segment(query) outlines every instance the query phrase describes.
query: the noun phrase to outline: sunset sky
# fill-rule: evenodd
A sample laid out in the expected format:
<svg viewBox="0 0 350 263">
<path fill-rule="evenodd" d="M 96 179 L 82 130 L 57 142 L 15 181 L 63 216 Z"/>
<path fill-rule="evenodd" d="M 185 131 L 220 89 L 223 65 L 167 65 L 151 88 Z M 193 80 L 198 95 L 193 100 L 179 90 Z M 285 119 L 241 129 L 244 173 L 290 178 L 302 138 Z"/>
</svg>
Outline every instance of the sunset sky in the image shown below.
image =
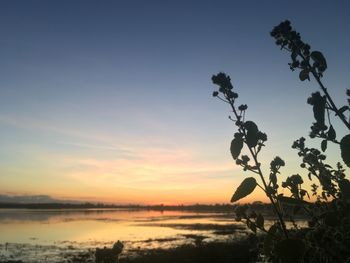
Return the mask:
<svg viewBox="0 0 350 263">
<path fill-rule="evenodd" d="M 273 157 L 277 155 L 287 161 L 281 179 L 301 171 L 296 151 L 290 147 L 294 139 L 307 135 L 312 121 L 312 109 L 306 103 L 306 99 L 317 87 L 315 82 L 299 82 L 298 72 L 291 72 L 287 64 L 291 56 L 278 48 L 269 34 L 272 28 L 287 18 L 313 49 L 323 51 L 329 65 L 323 80 L 339 106 L 345 104 L 345 90 L 350 87 L 350 15 L 350 1 L 239 1 L 133 1 L 0 1 L 0 195 L 49 195 L 55 198 L 119 203 L 164 204 L 218 203 L 228 202 L 234 190 L 246 176 L 252 176 L 235 165 L 228 149 L 236 127 L 228 119 L 229 108 L 211 95 L 215 88 L 211 81 L 211 75 L 223 71 L 230 75 L 239 97 L 238 103 L 248 104 L 248 119 L 255 121 L 268 136 L 268 146 L 263 150 L 260 158 L 266 172 Z M 330 147 L 328 153 L 332 166 L 339 158 L 338 147 Z M 262 192 L 258 192 L 242 201 L 264 200 Z M 338 129 L 339 138 L 346 131 L 340 123 Z M 310 145 L 319 145 L 321 141 L 311 140 Z"/>
</svg>

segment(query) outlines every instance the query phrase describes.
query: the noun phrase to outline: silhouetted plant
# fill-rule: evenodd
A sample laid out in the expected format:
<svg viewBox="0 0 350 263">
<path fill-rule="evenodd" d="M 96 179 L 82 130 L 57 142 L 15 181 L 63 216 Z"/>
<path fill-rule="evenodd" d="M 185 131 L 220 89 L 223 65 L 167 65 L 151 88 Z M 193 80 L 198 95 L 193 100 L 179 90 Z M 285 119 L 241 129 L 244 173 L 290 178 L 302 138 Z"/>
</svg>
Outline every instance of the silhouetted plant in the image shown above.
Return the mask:
<svg viewBox="0 0 350 263">
<path fill-rule="evenodd" d="M 95 262 L 98 263 L 118 263 L 119 261 L 119 255 L 122 253 L 124 246 L 119 240 L 112 246 L 114 247 L 110 248 L 105 247 L 101 249 L 102 248 L 96 248 L 95 255 Z"/>
<path fill-rule="evenodd" d="M 262 132 L 254 122 L 246 119 L 247 104 L 237 105 L 238 94 L 234 90 L 230 77 L 223 73 L 212 76 L 213 83 L 219 86 L 218 91 L 213 91 L 213 96 L 229 104 L 233 113 L 229 118 L 235 123 L 237 130 L 231 143 L 230 150 L 233 158 L 244 171 L 249 171 L 258 175 L 259 182 L 253 177 L 245 178 L 231 198 L 231 202 L 235 202 L 252 193 L 256 187 L 260 187 L 269 199 L 277 218 L 275 223 L 269 228 L 265 227 L 263 214 L 257 214 L 247 205 L 238 206 L 235 211 L 237 220 L 245 220 L 247 226 L 255 233 L 259 231 L 264 233 L 261 243 L 262 251 L 265 261 L 278 262 L 350 262 L 350 181 L 345 178 L 345 170 L 339 161 L 335 168 L 326 163 L 326 155 L 322 153 L 326 151 L 328 142 L 339 144 L 341 157 L 345 164 L 350 168 L 350 134 L 346 135 L 338 142 L 336 132 L 331 122 L 331 115 L 332 111 L 350 131 L 350 123 L 344 113 L 350 110 L 348 105 L 338 108 L 333 101 L 321 80 L 327 67 L 326 59 L 320 51 L 312 51 L 310 46 L 302 41 L 300 34 L 293 30 L 289 21 L 284 21 L 274 28 L 270 35 L 275 38 L 277 45 L 291 53 L 291 61 L 289 65 L 292 71 L 300 70 L 299 77 L 301 81 L 310 80 L 310 76 L 314 77 L 320 87 L 320 92 L 313 93 L 307 101 L 313 108 L 313 113 L 315 120 L 311 127 L 310 138 L 321 138 L 321 151 L 314 148 L 308 148 L 305 144 L 306 139 L 302 137 L 294 142 L 292 147 L 298 151 L 298 155 L 302 158 L 301 167 L 307 170 L 307 176 L 310 181 L 315 180 L 310 189 L 305 189 L 303 176 L 294 173 L 281 183 L 281 187 L 290 191 L 289 197 L 279 193 L 280 187 L 278 180 L 280 169 L 286 164 L 278 155 L 270 162 L 270 172 L 268 176 L 263 174 L 259 160 L 259 155 L 267 140 L 266 134 Z M 295 221 L 295 216 L 300 210 L 308 217 L 309 227 L 303 230 Z M 347 90 L 347 101 L 350 106 L 350 90 Z M 292 226 L 287 229 L 286 220 L 292 221 Z M 246 148 L 248 155 L 241 155 L 242 148 Z M 310 195 L 314 196 L 315 202 L 306 199 L 311 199 Z"/>
</svg>

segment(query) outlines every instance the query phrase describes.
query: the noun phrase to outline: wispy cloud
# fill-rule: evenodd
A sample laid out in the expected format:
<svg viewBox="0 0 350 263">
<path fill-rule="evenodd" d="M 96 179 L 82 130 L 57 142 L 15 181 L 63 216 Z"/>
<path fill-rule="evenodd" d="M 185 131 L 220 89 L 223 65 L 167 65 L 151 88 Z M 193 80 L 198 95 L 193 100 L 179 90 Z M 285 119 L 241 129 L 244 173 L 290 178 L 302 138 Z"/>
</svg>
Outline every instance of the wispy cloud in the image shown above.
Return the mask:
<svg viewBox="0 0 350 263">
<path fill-rule="evenodd" d="M 197 160 L 199 159 L 189 152 L 179 151 L 159 151 L 152 150 L 141 152 L 138 156 L 138 158 L 133 160 L 125 159 L 106 160 L 90 159 L 82 159 L 71 161 L 78 165 L 76 170 L 69 173 L 68 176 L 75 180 L 77 180 L 86 184 L 100 185 L 105 187 L 116 186 L 131 188 L 142 188 L 153 189 L 151 188 L 173 189 L 177 188 L 181 189 L 192 188 L 202 184 L 210 184 L 213 180 L 228 179 L 233 167 L 231 162 L 222 162 L 218 163 L 214 162 Z"/>
<path fill-rule="evenodd" d="M 59 180 L 66 183 L 65 194 L 77 198 L 85 196 L 89 193 L 102 200 L 121 200 L 128 201 L 140 200 L 141 193 L 148 196 L 148 200 L 155 200 L 161 196 L 175 201 L 179 197 L 171 194 L 181 192 L 182 200 L 195 198 L 196 194 L 202 196 L 199 189 L 210 189 L 215 185 L 226 185 L 233 180 L 229 177 L 235 168 L 230 159 L 214 158 L 200 146 L 189 143 L 185 145 L 178 145 L 175 141 L 156 136 L 135 140 L 131 137 L 126 139 L 107 135 L 61 127 L 52 123 L 34 119 L 0 115 L 0 123 L 17 127 L 21 129 L 26 129 L 50 133 L 60 134 L 65 136 L 55 136 L 49 147 L 37 145 L 25 149 L 30 152 L 30 157 L 36 164 L 37 171 L 32 170 L 31 173 L 43 174 L 49 173 L 52 180 L 47 180 L 47 194 L 59 194 L 53 185 L 49 185 L 49 181 Z M 38 190 L 34 187 L 27 190 L 35 194 Z M 25 166 L 17 168 L 27 170 Z M 218 194 L 222 190 L 215 190 Z M 58 145 L 65 146 L 57 148 Z"/>
<path fill-rule="evenodd" d="M 137 158 L 137 156 L 134 151 L 133 151 L 122 146 L 114 146 L 112 143 L 111 145 L 105 144 L 91 144 L 87 143 L 67 142 L 59 141 L 58 144 L 75 147 L 78 148 L 88 149 L 97 150 L 107 151 L 115 153 L 119 156 L 119 158 L 133 159 Z"/>
<path fill-rule="evenodd" d="M 109 137 L 106 135 L 98 135 L 91 132 L 84 132 L 80 130 L 76 129 L 69 128 L 58 125 L 48 121 L 27 117 L 26 116 L 8 115 L 0 114 L 0 123 L 17 127 L 23 129 L 40 131 L 54 133 L 75 137 L 85 139 L 101 140 L 102 141 L 106 139 L 103 139 Z"/>
</svg>

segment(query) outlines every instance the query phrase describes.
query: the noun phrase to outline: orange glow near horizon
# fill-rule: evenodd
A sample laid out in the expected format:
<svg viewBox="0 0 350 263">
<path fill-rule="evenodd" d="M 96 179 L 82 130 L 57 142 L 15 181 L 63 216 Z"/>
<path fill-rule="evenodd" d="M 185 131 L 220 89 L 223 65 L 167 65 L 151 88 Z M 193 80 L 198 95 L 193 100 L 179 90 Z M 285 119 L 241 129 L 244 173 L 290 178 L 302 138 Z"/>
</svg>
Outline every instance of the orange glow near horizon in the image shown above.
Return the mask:
<svg viewBox="0 0 350 263">
<path fill-rule="evenodd" d="M 0 183 L 0 192 L 11 195 L 47 195 L 57 199 L 120 204 L 163 205 L 176 205 L 229 203 L 231 196 L 244 178 L 255 175 L 244 171 L 231 160 L 231 156 L 219 156 L 202 157 L 197 148 L 172 149 L 156 148 L 150 149 L 139 147 L 129 151 L 132 157 L 127 158 L 87 158 L 83 158 L 79 155 L 61 155 L 56 153 L 38 154 L 32 151 L 31 160 L 19 168 L 8 167 L 2 168 L 2 173 L 13 174 L 17 173 L 22 176 L 22 180 L 17 180 L 15 176 L 7 178 Z M 251 195 L 239 201 L 239 203 L 251 203 L 255 201 L 269 202 L 261 188 L 257 187 Z M 33 165 L 31 161 L 35 161 L 38 165 Z"/>
<path fill-rule="evenodd" d="M 21 174 L 25 179 L 19 181 L 14 177 L 10 177 L 0 184 L 0 191 L 6 194 L 23 195 L 46 195 L 63 200 L 74 200 L 90 202 L 98 202 L 118 204 L 165 205 L 176 205 L 229 203 L 231 196 L 244 178 L 253 175 L 248 172 L 243 172 L 239 166 L 235 165 L 229 156 L 219 158 L 201 159 L 196 149 L 141 149 L 134 149 L 132 158 L 103 159 L 93 158 L 82 158 L 78 156 L 61 156 L 57 154 L 32 155 L 32 158 L 38 162 L 38 166 L 31 167 L 31 169 L 26 169 L 26 165 L 20 169 L 9 168 L 1 172 Z M 239 201 L 239 203 L 251 203 L 255 201 L 269 202 L 262 190 L 258 186 L 252 194 Z M 58 158 L 61 162 L 57 163 Z"/>
</svg>

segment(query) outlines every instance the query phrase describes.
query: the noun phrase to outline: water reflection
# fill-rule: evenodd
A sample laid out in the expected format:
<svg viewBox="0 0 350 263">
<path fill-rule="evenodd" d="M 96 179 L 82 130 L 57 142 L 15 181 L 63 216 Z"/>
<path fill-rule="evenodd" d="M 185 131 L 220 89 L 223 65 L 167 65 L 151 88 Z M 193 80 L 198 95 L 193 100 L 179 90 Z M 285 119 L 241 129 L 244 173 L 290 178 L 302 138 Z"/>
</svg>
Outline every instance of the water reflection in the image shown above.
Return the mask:
<svg viewBox="0 0 350 263">
<path fill-rule="evenodd" d="M 223 218 L 226 214 L 189 212 L 181 211 L 158 211 L 109 209 L 103 210 L 99 209 L 83 210 L 38 210 L 16 209 L 0 209 L 0 242 L 23 243 L 55 243 L 66 240 L 80 242 L 89 242 L 93 241 L 112 242 L 119 239 L 126 240 L 137 240 L 166 238 L 168 237 L 185 234 L 194 229 L 188 229 L 176 227 L 167 227 L 161 224 L 150 224 L 153 222 L 173 224 L 207 224 L 214 223 L 215 219 L 221 218 L 220 224 L 224 224 L 227 222 Z M 228 217 L 226 220 L 232 222 Z"/>
<path fill-rule="evenodd" d="M 96 247 L 105 246 L 111 246 L 115 241 L 121 240 L 125 243 L 126 253 L 132 253 L 141 249 L 168 248 L 188 243 L 195 243 L 199 238 L 204 242 L 233 239 L 245 236 L 248 232 L 243 224 L 235 222 L 232 214 L 226 212 L 216 213 L 212 212 L 208 213 L 201 212 L 175 211 L 134 210 L 126 209 L 93 209 L 71 210 L 67 209 L 49 210 L 7 209 L 0 209 L 0 261 L 9 259 L 24 260 L 28 262 L 40 262 L 39 257 L 49 254 L 51 259 L 62 257 L 62 253 L 66 254 L 83 250 L 92 252 Z M 266 224 L 271 224 L 272 221 L 266 220 Z"/>
</svg>

